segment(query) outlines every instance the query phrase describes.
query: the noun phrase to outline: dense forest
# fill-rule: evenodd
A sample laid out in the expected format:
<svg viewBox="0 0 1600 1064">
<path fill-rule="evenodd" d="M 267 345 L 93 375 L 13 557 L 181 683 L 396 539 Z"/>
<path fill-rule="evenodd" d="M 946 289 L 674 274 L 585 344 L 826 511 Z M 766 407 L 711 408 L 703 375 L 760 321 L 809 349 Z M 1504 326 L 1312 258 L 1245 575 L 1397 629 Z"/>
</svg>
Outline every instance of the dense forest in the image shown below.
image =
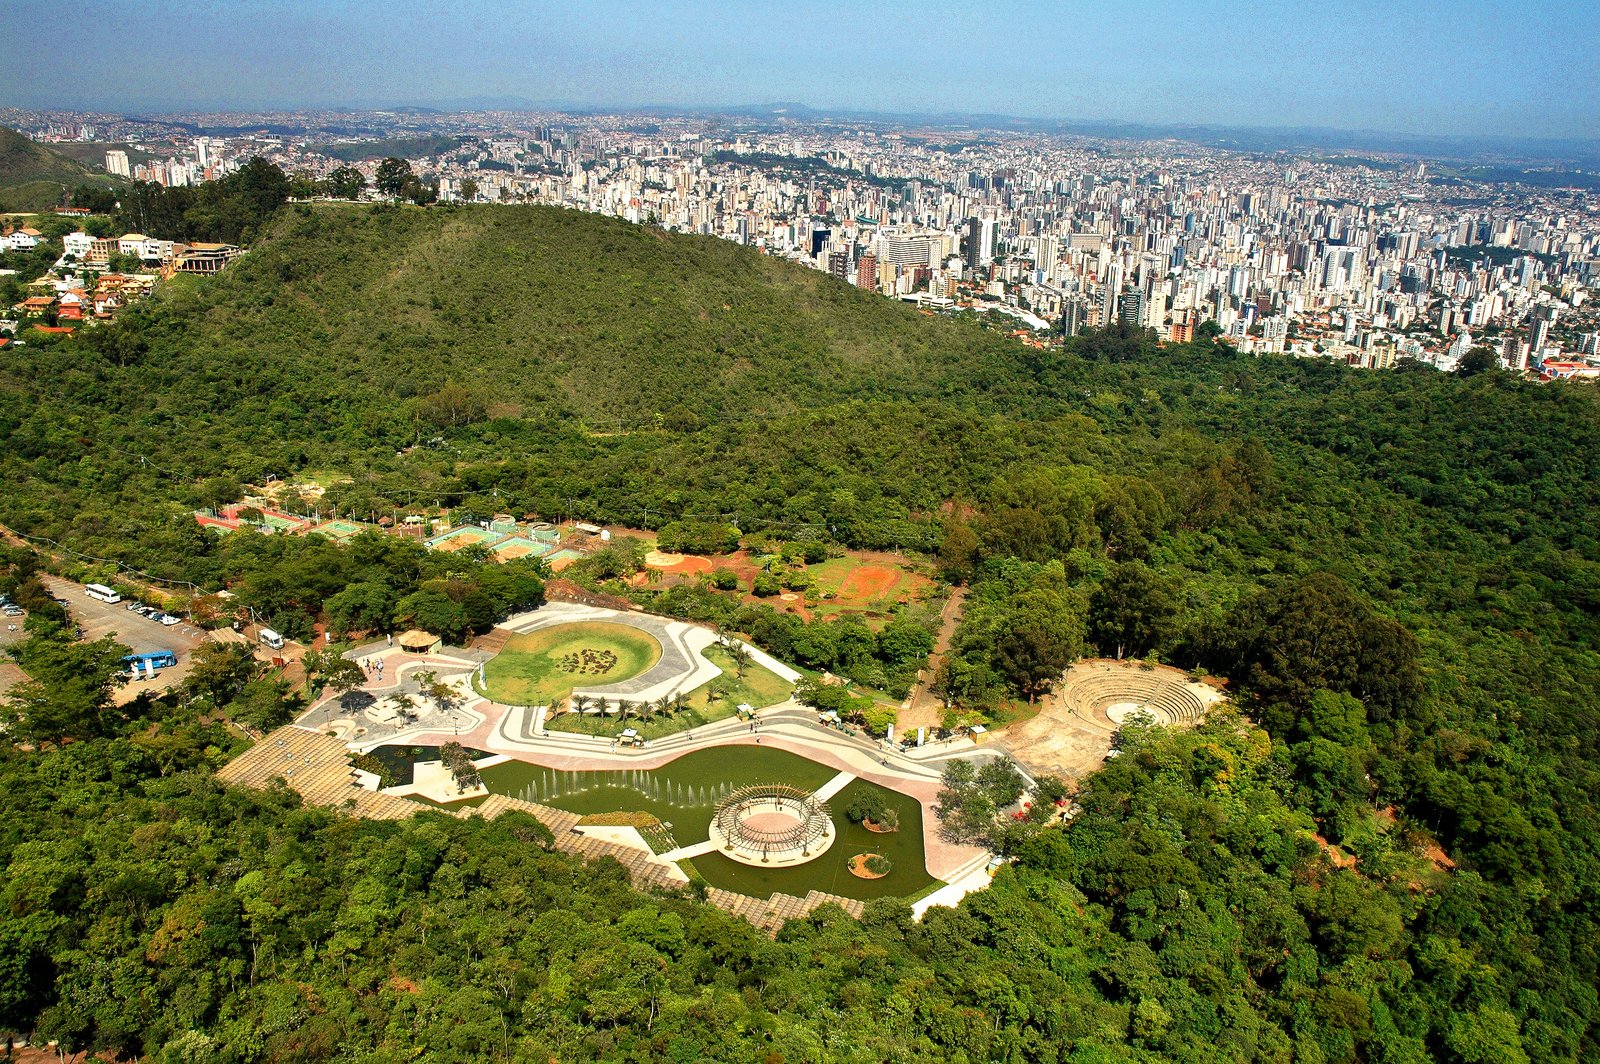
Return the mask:
<svg viewBox="0 0 1600 1064">
<path fill-rule="evenodd" d="M 1146 655 L 1229 678 L 1243 713 L 1187 734 L 1125 733 L 1122 755 L 1083 785 L 1072 826 L 999 841 L 1015 860 L 990 890 L 912 926 L 898 905 L 876 904 L 861 925 L 823 913 L 769 941 L 689 898 L 646 898 L 545 851 L 532 824 L 425 817 L 404 825 L 355 824 L 275 796 L 222 793 L 207 774 L 235 742 L 180 701 L 106 719 L 67 747 L 3 755 L 8 907 L 0 907 L 0 1024 L 172 1059 L 762 1059 L 1579 1061 L 1598 1054 L 1600 755 L 1600 492 L 1590 458 L 1600 419 L 1594 391 L 1411 368 L 1367 374 L 1321 363 L 1243 356 L 1214 339 L 1164 347 L 1132 329 L 1093 333 L 1046 352 L 910 309 L 728 244 L 551 209 L 288 206 L 279 209 L 243 262 L 102 329 L 0 367 L 0 387 L 20 399 L 0 409 L 0 519 L 24 532 L 170 580 L 276 595 L 302 613 L 359 607 L 381 561 L 311 562 L 312 550 L 212 539 L 187 514 L 270 474 L 326 478 L 328 503 L 356 516 L 446 505 L 604 520 L 924 551 L 971 594 L 939 686 L 955 705 L 980 714 L 1033 699 L 1079 654 Z M 705 591 L 662 593 L 657 608 L 743 626 L 792 654 L 844 652 L 772 611 L 729 612 Z M 893 672 L 905 651 L 856 638 L 858 667 Z M 374 618 L 441 575 L 414 571 Z"/>
</svg>

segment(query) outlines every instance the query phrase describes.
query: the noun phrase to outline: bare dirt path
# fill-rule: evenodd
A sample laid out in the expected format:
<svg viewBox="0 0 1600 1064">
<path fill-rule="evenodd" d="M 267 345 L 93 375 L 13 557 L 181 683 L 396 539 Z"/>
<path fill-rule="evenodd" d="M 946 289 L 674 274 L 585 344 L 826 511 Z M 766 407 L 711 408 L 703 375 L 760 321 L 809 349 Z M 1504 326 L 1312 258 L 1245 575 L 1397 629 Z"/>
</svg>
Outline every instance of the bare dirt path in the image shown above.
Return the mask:
<svg viewBox="0 0 1600 1064">
<path fill-rule="evenodd" d="M 963 587 L 955 587 L 941 610 L 939 629 L 934 650 L 922 673 L 922 677 L 898 716 L 897 733 L 904 735 L 919 727 L 932 729 L 939 726 L 944 710 L 943 700 L 931 689 L 939 667 L 949 649 L 961 617 L 967 589 Z"/>
</svg>

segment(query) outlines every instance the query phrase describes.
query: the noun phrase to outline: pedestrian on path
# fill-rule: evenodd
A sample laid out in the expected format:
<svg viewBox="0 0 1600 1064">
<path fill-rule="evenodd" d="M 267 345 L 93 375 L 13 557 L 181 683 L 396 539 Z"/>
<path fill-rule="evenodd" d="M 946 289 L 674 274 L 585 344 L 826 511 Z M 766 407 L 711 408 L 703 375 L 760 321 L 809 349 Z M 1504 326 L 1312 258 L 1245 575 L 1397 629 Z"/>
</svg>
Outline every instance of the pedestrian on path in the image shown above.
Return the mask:
<svg viewBox="0 0 1600 1064">
<path fill-rule="evenodd" d="M 388 633 L 386 636 L 387 645 L 392 647 L 393 641 L 392 633 Z"/>
</svg>

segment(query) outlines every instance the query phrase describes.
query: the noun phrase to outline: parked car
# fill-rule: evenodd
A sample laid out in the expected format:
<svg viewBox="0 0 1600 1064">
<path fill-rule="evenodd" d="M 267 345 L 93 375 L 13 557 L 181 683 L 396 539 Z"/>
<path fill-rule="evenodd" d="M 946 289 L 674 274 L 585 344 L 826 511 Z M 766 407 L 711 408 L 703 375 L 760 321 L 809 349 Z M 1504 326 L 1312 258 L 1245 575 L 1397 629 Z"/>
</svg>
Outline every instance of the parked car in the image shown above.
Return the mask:
<svg viewBox="0 0 1600 1064">
<path fill-rule="evenodd" d="M 23 615 L 25 611 L 20 607 L 13 605 L 8 605 L 2 609 L 5 615 L 14 617 Z"/>
<path fill-rule="evenodd" d="M 181 620 L 179 617 L 169 614 L 162 613 L 157 619 L 165 626 L 173 626 L 179 624 Z"/>
<path fill-rule="evenodd" d="M 136 600 L 131 600 L 126 603 L 125 608 L 126 610 L 136 612 L 144 608 L 142 603 L 141 603 Z"/>
</svg>

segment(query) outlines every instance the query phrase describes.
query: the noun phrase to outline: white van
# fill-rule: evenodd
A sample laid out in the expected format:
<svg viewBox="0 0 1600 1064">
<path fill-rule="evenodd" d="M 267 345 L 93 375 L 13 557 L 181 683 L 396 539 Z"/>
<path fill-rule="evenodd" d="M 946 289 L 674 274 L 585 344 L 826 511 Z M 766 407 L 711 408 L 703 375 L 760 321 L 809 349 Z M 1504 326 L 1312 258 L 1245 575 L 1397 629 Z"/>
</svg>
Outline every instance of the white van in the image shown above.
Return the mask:
<svg viewBox="0 0 1600 1064">
<path fill-rule="evenodd" d="M 260 629 L 259 636 L 260 642 L 271 649 L 282 649 L 285 644 L 284 638 L 278 633 L 272 629 L 264 627 Z"/>
</svg>

